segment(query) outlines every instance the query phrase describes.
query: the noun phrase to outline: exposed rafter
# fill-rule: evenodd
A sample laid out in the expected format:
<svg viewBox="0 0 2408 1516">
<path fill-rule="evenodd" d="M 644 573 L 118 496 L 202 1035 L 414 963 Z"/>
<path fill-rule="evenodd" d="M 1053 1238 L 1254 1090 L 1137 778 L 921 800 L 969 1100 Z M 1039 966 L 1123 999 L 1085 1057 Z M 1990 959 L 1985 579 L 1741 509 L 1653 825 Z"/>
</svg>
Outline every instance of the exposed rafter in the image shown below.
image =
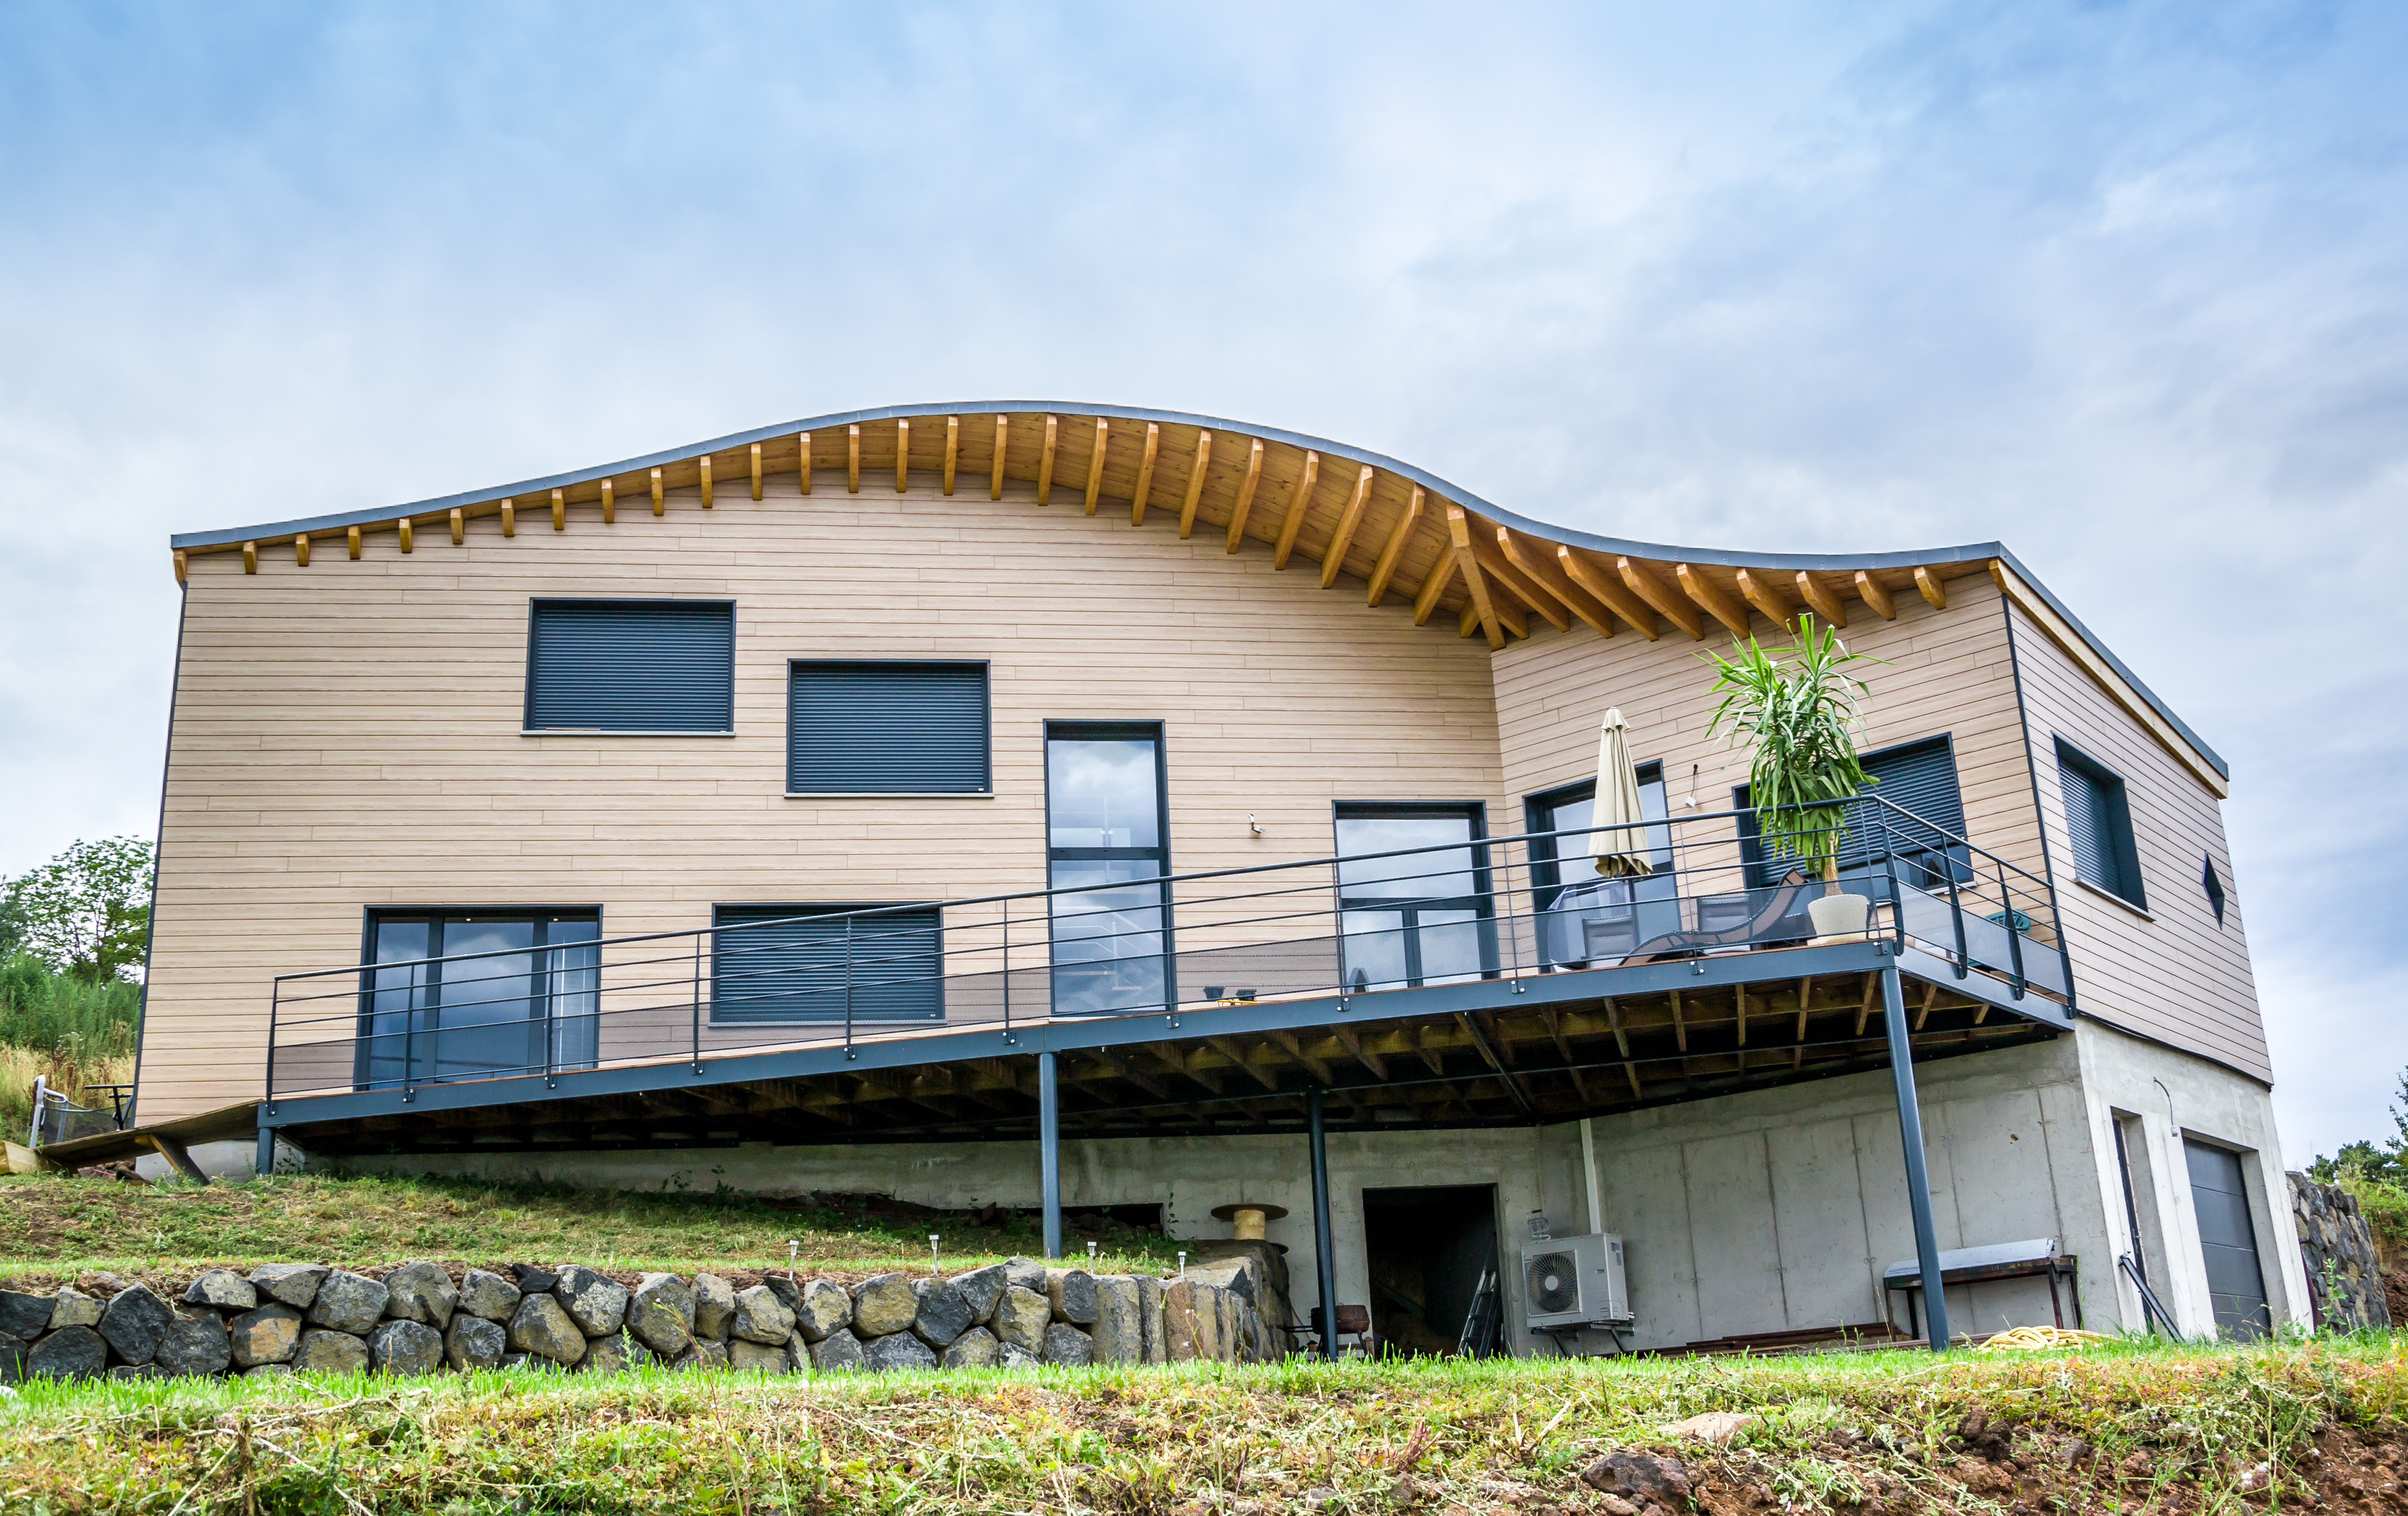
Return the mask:
<svg viewBox="0 0 2408 1516">
<path fill-rule="evenodd" d="M 763 451 L 761 444 L 756 442 L 749 445 L 749 460 L 751 479 L 751 498 L 757 502 L 763 498 Z M 605 499 L 608 500 L 608 480 L 605 484 Z"/>
<path fill-rule="evenodd" d="M 1312 507 L 1319 471 L 1320 456 L 1317 451 L 1307 451 L 1301 474 L 1290 498 L 1290 502 L 1274 545 L 1273 565 L 1275 570 L 1283 570 L 1291 556 L 1305 519 Z"/>
<path fill-rule="evenodd" d="M 861 458 L 861 431 L 858 423 L 848 425 L 848 493 L 857 493 L 860 486 Z"/>
<path fill-rule="evenodd" d="M 1630 591 L 1695 640 L 1701 640 L 1704 635 L 1702 619 L 1696 605 L 1660 579 L 1652 568 L 1627 555 L 1616 557 L 1616 574 Z"/>
<path fill-rule="evenodd" d="M 603 518 L 606 524 L 615 523 L 615 501 L 614 481 L 607 478 L 600 481 L 600 500 Z"/>
<path fill-rule="evenodd" d="M 1612 636 L 1619 627 L 1611 609 L 1570 579 L 1556 555 L 1545 550 L 1555 545 L 1526 540 L 1504 526 L 1496 527 L 1497 542 L 1508 559 L 1526 578 L 1551 595 L 1567 609 L 1604 636 Z"/>
<path fill-rule="evenodd" d="M 1613 574 L 1570 545 L 1555 544 L 1552 546 L 1558 567 L 1569 579 L 1612 610 L 1615 616 L 1651 642 L 1659 639 L 1657 612 L 1637 597 Z"/>
<path fill-rule="evenodd" d="M 1917 565 L 1914 571 L 1914 578 L 1918 590 L 1928 604 L 1936 610 L 1946 610 L 1947 600 L 1943 585 L 1927 565 Z"/>
<path fill-rule="evenodd" d="M 665 485 L 663 469 L 659 467 L 652 467 L 649 472 L 650 492 L 652 513 L 657 517 L 665 515 Z"/>
<path fill-rule="evenodd" d="M 700 504 L 706 509 L 712 508 L 714 502 L 712 466 L 711 455 L 705 453 L 697 460 Z"/>
<path fill-rule="evenodd" d="M 1796 612 L 1785 597 L 1768 576 L 1742 568 L 1738 571 L 1737 578 L 1743 597 L 1769 620 L 1787 630 L 1791 628 Z"/>
<path fill-rule="evenodd" d="M 956 414 L 946 417 L 946 437 L 941 467 L 941 492 L 947 497 L 954 495 L 960 436 L 960 419 Z"/>
<path fill-rule="evenodd" d="M 1147 425 L 1137 479 L 1132 492 L 1130 520 L 1132 526 L 1142 526 L 1156 463 L 1160 438 L 1160 425 L 1150 422 Z"/>
<path fill-rule="evenodd" d="M 1049 507 L 1058 438 L 1058 418 L 1050 414 L 1043 417 L 1044 425 L 1037 479 L 1037 504 Z"/>
<path fill-rule="evenodd" d="M 449 513 L 450 540 L 456 546 L 465 544 L 465 513 L 460 508 L 453 508 Z M 300 563 L 305 567 L 307 563 L 307 536 L 295 539 L 300 549 Z"/>
<path fill-rule="evenodd" d="M 1086 515 L 1095 515 L 1099 503 L 1101 483 L 1107 456 L 1110 423 L 1108 418 L 1097 416 L 1095 422 L 1095 432 L 1083 494 L 1083 508 Z"/>
<path fill-rule="evenodd" d="M 1674 565 L 1676 579 L 1684 593 L 1698 606 L 1709 612 L 1736 636 L 1746 637 L 1750 632 L 1746 608 L 1734 600 L 1699 569 L 1683 562 Z"/>
<path fill-rule="evenodd" d="M 812 447 L 812 434 L 807 430 L 797 434 L 798 482 L 798 493 L 809 496 L 812 492 L 813 459 Z"/>
<path fill-rule="evenodd" d="M 1233 554 L 1239 550 L 1255 493 L 1259 486 L 1265 456 L 1265 444 L 1259 439 L 1254 439 L 1243 477 L 1229 520 L 1226 551 Z"/>
<path fill-rule="evenodd" d="M 1813 575 L 1799 570 L 1794 577 L 1801 599 L 1829 626 L 1843 628 L 1847 625 L 1847 615 L 1844 606 L 1836 594 Z"/>
<path fill-rule="evenodd" d="M 990 499 L 998 501 L 1001 497 L 1008 456 L 1009 430 L 1009 416 L 997 413 L 996 421 L 990 485 Z"/>
<path fill-rule="evenodd" d="M 1369 465 L 1362 465 L 1354 489 L 1342 510 L 1329 544 L 1322 555 L 1320 585 L 1325 589 L 1331 588 L 1342 568 L 1345 557 L 1367 505 L 1375 472 Z"/>
<path fill-rule="evenodd" d="M 1424 511 L 1426 493 L 1419 485 L 1412 490 L 1408 502 L 1392 526 L 1369 582 L 1367 605 L 1376 608 L 1381 604 L 1414 526 Z"/>
<path fill-rule="evenodd" d="M 910 422 L 909 418 L 897 419 L 895 459 L 895 491 L 899 494 L 908 491 L 910 439 Z"/>
<path fill-rule="evenodd" d="M 1894 621 L 1897 617 L 1896 605 L 1889 590 L 1868 571 L 1859 570 L 1854 574 L 1854 583 L 1859 598 L 1885 621 Z"/>
<path fill-rule="evenodd" d="M 1496 539 L 1496 528 L 1484 522 L 1475 522 L 1471 527 L 1471 546 L 1475 559 L 1492 588 L 1501 586 L 1513 599 L 1538 613 L 1559 630 L 1568 630 L 1571 620 L 1560 604 L 1528 580 L 1508 560 Z"/>
<path fill-rule="evenodd" d="M 505 537 L 515 536 L 515 502 L 513 498 L 505 498 L 501 503 L 499 512 L 502 533 Z M 359 536 L 359 528 L 351 528 L 350 536 L 353 547 L 352 557 L 358 557 L 357 547 Z"/>
<path fill-rule="evenodd" d="M 1506 640 L 1474 549 L 1468 513 L 1460 507 L 1450 501 L 1446 506 L 1447 524 L 1456 567 L 1463 576 L 1470 600 L 1470 607 L 1484 631 L 1492 652 L 1502 649 Z"/>
<path fill-rule="evenodd" d="M 1413 625 L 1424 625 L 1429 621 L 1450 582 L 1458 571 L 1456 553 L 1450 548 L 1442 551 L 1439 559 L 1426 578 L 1415 597 L 1413 605 Z"/>
<path fill-rule="evenodd" d="M 1182 541 L 1191 536 L 1207 477 L 1212 443 L 1212 434 L 1206 430 L 1199 432 L 1181 509 L 1178 535 Z"/>
</svg>

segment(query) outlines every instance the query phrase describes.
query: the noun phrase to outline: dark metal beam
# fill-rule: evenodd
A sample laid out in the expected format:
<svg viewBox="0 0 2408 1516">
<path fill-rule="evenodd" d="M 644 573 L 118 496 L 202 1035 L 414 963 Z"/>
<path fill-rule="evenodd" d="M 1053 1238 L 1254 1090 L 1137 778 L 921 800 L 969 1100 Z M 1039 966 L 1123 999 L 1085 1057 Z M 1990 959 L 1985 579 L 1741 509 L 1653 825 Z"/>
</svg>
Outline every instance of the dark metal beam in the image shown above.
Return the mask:
<svg viewBox="0 0 2408 1516">
<path fill-rule="evenodd" d="M 1899 973 L 1893 965 L 1881 973 L 1888 1048 L 1904 1153 L 1905 1175 L 1919 1264 L 1927 1336 L 1932 1352 L 1945 1352 L 1949 1340 L 1943 1282 L 1931 1201 L 1909 1032 Z"/>
</svg>

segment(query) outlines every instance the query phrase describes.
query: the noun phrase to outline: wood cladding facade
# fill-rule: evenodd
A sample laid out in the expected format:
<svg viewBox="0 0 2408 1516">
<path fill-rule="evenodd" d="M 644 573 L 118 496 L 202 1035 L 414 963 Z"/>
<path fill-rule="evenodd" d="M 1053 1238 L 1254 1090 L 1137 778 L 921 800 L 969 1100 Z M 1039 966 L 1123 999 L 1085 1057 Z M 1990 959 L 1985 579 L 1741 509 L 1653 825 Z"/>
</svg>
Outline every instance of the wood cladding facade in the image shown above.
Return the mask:
<svg viewBox="0 0 2408 1516">
<path fill-rule="evenodd" d="M 1044 722 L 1161 722 L 1165 734 L 1171 868 L 1182 872 L 1312 857 L 1332 851 L 1331 806 L 1348 800 L 1480 802 L 1493 834 L 1521 831 L 1524 796 L 1592 773 L 1601 709 L 1623 708 L 1636 758 L 1663 761 L 1670 794 L 1724 810 L 1745 765 L 1703 731 L 1711 705 L 1698 641 L 1545 625 L 1497 653 L 1445 622 L 1417 629 L 1401 592 L 1378 607 L 1321 592 L 1316 565 L 1351 505 L 1352 470 L 1325 471 L 1304 515 L 1274 454 L 1234 554 L 1223 530 L 1179 532 L 1190 438 L 1165 431 L 1148 513 L 1084 509 L 1091 476 L 1105 497 L 1135 489 L 1117 436 L 1106 465 L 1090 470 L 1092 438 L 1065 420 L 1054 454 L 1024 418 L 1009 439 L 1015 471 L 1052 472 L 1052 504 L 1017 478 L 988 498 L 990 449 L 967 423 L 952 496 L 934 468 L 944 436 L 911 434 L 909 488 L 892 488 L 893 449 L 853 462 L 841 433 L 814 436 L 812 480 L 723 456 L 710 493 L 671 478 L 659 505 L 624 485 L 606 525 L 599 499 L 498 511 L 455 517 L 452 532 L 375 533 L 316 555 L 195 553 L 189 562 L 141 1073 L 144 1121 L 206 1110 L 260 1094 L 273 975 L 356 962 L 369 907 L 598 907 L 606 935 L 698 928 L 718 903 L 955 900 L 1045 885 Z M 2121 1023 L 2264 1077 L 2264 1050 L 2235 919 L 2223 977 L 2189 985 L 2151 936 L 2071 898 L 2041 716 L 2020 724 L 2005 603 L 1986 576 L 1948 579 L 1945 611 L 1901 593 L 1891 622 L 1856 608 L 1849 643 L 1876 656 L 1870 747 L 1947 734 L 1955 751 L 1971 840 L 2041 874 L 2049 827 L 2081 987 Z M 522 735 L 529 600 L 543 596 L 734 599 L 737 611 L 734 736 Z M 795 798 L 786 795 L 786 666 L 792 658 L 967 659 L 992 664 L 992 795 Z M 2023 642 L 2029 703 L 2101 760 L 2122 763 L 2114 722 L 2143 750 L 2152 741 L 2069 659 L 2035 670 Z M 2167 829 L 2143 851 L 2152 881 L 2201 827 L 2223 860 L 2214 798 L 2157 749 L 2132 761 L 2135 825 L 2146 794 Z M 1442 521 L 1406 536 L 1400 591 L 1442 561 Z M 1356 535 L 1337 555 L 1350 580 L 1373 573 L 1382 535 Z M 1236 438 L 1208 466 L 1234 493 L 1249 453 Z M 1273 566 L 1281 537 L 1301 547 L 1283 573 Z"/>
</svg>

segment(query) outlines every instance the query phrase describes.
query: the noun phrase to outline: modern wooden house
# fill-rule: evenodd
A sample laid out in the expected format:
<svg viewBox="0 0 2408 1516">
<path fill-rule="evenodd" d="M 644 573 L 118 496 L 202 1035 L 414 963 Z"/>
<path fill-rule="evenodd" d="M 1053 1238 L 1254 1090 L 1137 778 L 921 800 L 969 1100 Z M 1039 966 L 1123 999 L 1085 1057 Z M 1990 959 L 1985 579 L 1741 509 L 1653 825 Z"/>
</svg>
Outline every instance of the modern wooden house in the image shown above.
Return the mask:
<svg viewBox="0 0 2408 1516">
<path fill-rule="evenodd" d="M 2304 1318 L 2307 1294 L 2285 1195 L 2238 886 L 2219 817 L 2226 765 L 2000 544 L 1834 557 L 1685 550 L 1603 538 L 1524 519 L 1410 465 L 1339 443 L 1182 413 L 1014 402 L 862 410 L 449 498 L 174 537 L 182 614 L 136 1121 L 173 1127 L 240 1103 L 263 1159 L 782 1192 L 880 1192 L 939 1204 L 1149 1209 L 1177 1237 L 1228 1237 L 1232 1205 L 1254 1203 L 1297 1262 L 1295 1304 L 1364 1303 L 1390 1340 L 1453 1342 L 1492 1264 L 1508 1350 L 1652 1348 L 1892 1323 L 1911 1337 L 1937 1283 L 1957 1333 L 2032 1322 L 2244 1331 Z M 1784 633 L 1809 610 L 1875 657 L 1866 763 L 1884 782 L 1854 813 L 1842 880 L 1874 903 L 1863 937 L 1817 939 L 1801 916 L 1808 893 L 1758 837 L 1741 755 L 1708 738 L 1707 649 Z M 1584 856 L 1600 717 L 1627 717 L 1656 870 L 1636 881 L 1600 880 Z M 1561 1294 L 1539 1229 L 1618 1238 L 1625 1298 Z"/>
</svg>

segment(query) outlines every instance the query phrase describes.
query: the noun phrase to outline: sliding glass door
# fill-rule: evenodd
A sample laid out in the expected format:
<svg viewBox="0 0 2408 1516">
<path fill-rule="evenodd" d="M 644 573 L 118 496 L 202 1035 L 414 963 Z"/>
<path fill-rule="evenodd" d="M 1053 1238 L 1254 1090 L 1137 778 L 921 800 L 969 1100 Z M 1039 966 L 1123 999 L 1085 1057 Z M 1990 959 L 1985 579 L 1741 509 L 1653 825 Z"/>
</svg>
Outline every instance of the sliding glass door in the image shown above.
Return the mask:
<svg viewBox="0 0 2408 1516">
<path fill-rule="evenodd" d="M 1339 806 L 1336 822 L 1342 966 L 1346 987 L 1354 991 L 1460 982 L 1495 972 L 1497 952 L 1489 883 L 1482 807 L 1458 804 L 1346 804 Z M 1433 850 L 1395 856 L 1369 856 L 1410 849 Z"/>
<path fill-rule="evenodd" d="M 370 923 L 370 962 L 355 1078 L 363 1087 L 375 1088 L 594 1066 L 598 1055 L 598 917 L 591 913 L 438 912 L 377 911 Z"/>
<path fill-rule="evenodd" d="M 1116 1013 L 1163 1008 L 1172 1001 L 1168 900 L 1161 879 L 1168 870 L 1161 727 L 1157 724 L 1049 722 L 1046 739 L 1049 888 L 1071 892 L 1051 896 L 1053 1003 L 1056 1014 Z"/>
</svg>

